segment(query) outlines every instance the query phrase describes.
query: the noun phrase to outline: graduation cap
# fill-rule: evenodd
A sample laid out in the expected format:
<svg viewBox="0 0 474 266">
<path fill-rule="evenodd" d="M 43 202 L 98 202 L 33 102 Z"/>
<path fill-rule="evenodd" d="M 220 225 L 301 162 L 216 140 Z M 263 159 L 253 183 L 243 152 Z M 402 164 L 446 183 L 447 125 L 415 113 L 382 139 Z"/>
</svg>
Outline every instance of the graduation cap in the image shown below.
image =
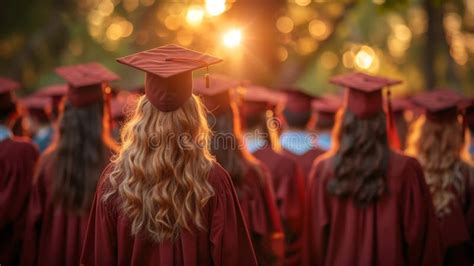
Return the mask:
<svg viewBox="0 0 474 266">
<path fill-rule="evenodd" d="M 238 87 L 239 84 L 240 83 L 225 76 L 216 74 L 208 75 L 208 78 L 201 77 L 194 79 L 193 84 L 195 93 L 201 96 L 204 104 L 209 111 L 215 114 L 220 114 L 225 112 L 231 109 L 230 105 L 231 97 L 230 90 Z"/>
<path fill-rule="evenodd" d="M 320 98 L 312 100 L 312 108 L 315 112 L 319 113 L 335 115 L 342 105 L 342 101 L 339 97 L 335 96 L 331 96 L 325 97 L 325 96 Z"/>
<path fill-rule="evenodd" d="M 318 119 L 319 120 L 331 121 L 334 120 L 335 115 L 342 106 L 342 101 L 340 97 L 339 96 L 331 95 L 327 95 L 317 99 L 312 100 L 312 110 L 317 113 Z"/>
<path fill-rule="evenodd" d="M 373 76 L 363 73 L 355 72 L 332 77 L 330 80 L 331 83 L 347 88 L 345 102 L 344 101 L 345 108 L 352 112 L 361 119 L 366 119 L 371 117 L 384 110 L 384 104 L 382 92 L 383 88 L 399 84 L 401 83 L 401 81 L 379 76 Z M 398 136 L 393 116 L 390 98 L 390 89 L 387 92 L 387 127 L 389 142 L 392 148 L 399 149 L 401 145 Z"/>
<path fill-rule="evenodd" d="M 145 83 L 145 95 L 154 106 L 161 111 L 166 112 L 174 111 L 181 107 L 191 96 L 193 87 L 192 74 L 193 71 L 201 68 L 207 68 L 211 65 L 221 62 L 223 60 L 218 58 L 172 44 L 170 44 L 116 59 L 118 62 L 146 72 Z"/>
<path fill-rule="evenodd" d="M 68 85 L 67 98 L 74 106 L 80 107 L 89 105 L 97 102 L 103 100 L 103 83 L 120 79 L 117 75 L 100 64 L 95 62 L 88 63 L 68 66 L 59 67 L 54 70 L 60 76 L 67 81 Z"/>
<path fill-rule="evenodd" d="M 458 113 L 459 115 L 461 109 L 461 105 L 464 99 L 461 95 L 451 90 L 447 89 L 441 89 L 421 94 L 413 98 L 413 102 L 424 110 L 426 118 L 432 121 L 439 122 L 449 122 L 457 119 Z"/>
<path fill-rule="evenodd" d="M 286 96 L 286 99 L 285 110 L 287 110 L 294 113 L 308 113 L 312 110 L 311 109 L 312 102 L 315 97 L 304 92 L 299 89 L 294 87 L 293 87 L 282 89 Z"/>
<path fill-rule="evenodd" d="M 68 85 L 66 84 L 52 84 L 41 88 L 35 93 L 35 96 L 44 97 L 61 97 L 67 94 L 68 89 Z"/>
<path fill-rule="evenodd" d="M 5 110 L 10 108 L 15 105 L 14 91 L 20 87 L 19 83 L 11 79 L 4 77 L 0 77 L 0 108 L 1 110 Z"/>
<path fill-rule="evenodd" d="M 66 84 L 54 84 L 43 87 L 35 93 L 35 96 L 42 97 L 48 97 L 52 99 L 52 104 L 53 108 L 58 108 L 59 104 L 63 98 L 67 93 L 68 89 L 68 85 Z"/>
<path fill-rule="evenodd" d="M 413 105 L 411 100 L 407 98 L 396 98 L 391 100 L 392 106 L 392 112 L 396 115 L 402 114 L 404 111 L 416 109 L 417 108 Z"/>
<path fill-rule="evenodd" d="M 53 102 L 51 98 L 46 97 L 42 97 L 35 95 L 20 99 L 19 100 L 19 104 L 23 107 L 27 109 L 29 114 L 34 117 L 42 121 L 48 121 L 52 110 L 52 106 Z"/>
<path fill-rule="evenodd" d="M 372 76 L 362 73 L 355 72 L 357 73 L 353 73 L 336 76 L 330 79 L 331 83 L 348 88 L 345 101 L 346 108 L 362 119 L 370 117 L 383 110 L 383 103 L 382 90 L 383 88 L 401 83 L 401 81 L 389 79 L 384 77 Z"/>
<path fill-rule="evenodd" d="M 35 95 L 28 97 L 19 99 L 19 102 L 21 105 L 29 110 L 35 110 L 39 109 L 43 110 L 47 109 L 51 107 L 52 101 L 50 98 L 40 97 L 39 97 Z"/>
<path fill-rule="evenodd" d="M 278 106 L 284 104 L 286 101 L 286 95 L 283 93 L 269 89 L 265 87 L 257 85 L 248 85 L 239 90 L 239 95 L 241 99 L 241 104 L 240 108 L 242 116 L 246 117 L 253 116 L 266 111 L 274 109 Z"/>
</svg>

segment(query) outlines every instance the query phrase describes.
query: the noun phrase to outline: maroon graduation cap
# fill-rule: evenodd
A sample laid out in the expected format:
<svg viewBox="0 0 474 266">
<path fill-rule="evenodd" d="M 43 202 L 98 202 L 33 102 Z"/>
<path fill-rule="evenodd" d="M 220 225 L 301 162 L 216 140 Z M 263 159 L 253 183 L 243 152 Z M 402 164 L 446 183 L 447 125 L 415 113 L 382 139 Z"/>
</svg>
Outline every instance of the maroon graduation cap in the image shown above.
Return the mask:
<svg viewBox="0 0 474 266">
<path fill-rule="evenodd" d="M 423 93 L 413 98 L 413 103 L 417 105 L 423 109 L 427 118 L 427 119 L 438 122 L 449 122 L 455 120 L 460 112 L 461 108 L 464 98 L 463 96 L 451 90 L 447 89 L 439 89 L 429 92 Z"/>
<path fill-rule="evenodd" d="M 117 59 L 118 62 L 146 72 L 145 83 L 145 94 L 152 104 L 161 111 L 166 112 L 174 111 L 181 107 L 191 96 L 193 86 L 192 75 L 192 71 L 202 68 L 208 69 L 209 66 L 223 61 L 221 59 L 172 44 L 167 45 L 123 57 Z"/>
<path fill-rule="evenodd" d="M 48 121 L 50 118 L 51 113 L 52 109 L 53 100 L 51 98 L 47 97 L 42 97 L 35 95 L 30 96 L 25 98 L 19 99 L 19 104 L 23 107 L 27 109 L 29 114 L 32 116 L 44 121 Z"/>
<path fill-rule="evenodd" d="M 285 109 L 294 113 L 307 113 L 311 111 L 311 108 L 312 102 L 315 97 L 304 92 L 300 89 L 294 87 L 290 87 L 290 88 L 283 89 L 283 90 L 286 95 L 286 102 Z"/>
<path fill-rule="evenodd" d="M 35 93 L 35 96 L 42 97 L 48 97 L 52 99 L 52 104 L 54 108 L 58 108 L 59 104 L 63 98 L 67 93 L 68 89 L 68 85 L 66 84 L 54 84 L 43 87 Z"/>
<path fill-rule="evenodd" d="M 362 119 L 367 119 L 384 110 L 383 97 L 382 92 L 383 88 L 402 83 L 401 81 L 379 76 L 373 76 L 362 73 L 356 72 L 337 76 L 330 79 L 331 83 L 342 86 L 346 88 L 345 108 L 352 112 L 358 117 Z M 399 149 L 400 147 L 400 143 L 395 126 L 390 98 L 390 89 L 387 94 L 388 97 L 387 102 L 387 127 L 389 142 L 392 148 Z"/>
<path fill-rule="evenodd" d="M 197 78 L 193 81 L 194 91 L 197 95 L 201 96 L 203 102 L 208 110 L 214 114 L 220 114 L 225 112 L 231 109 L 230 103 L 232 99 L 231 95 L 230 90 L 238 87 L 239 82 L 231 79 L 225 76 L 216 74 L 212 74 L 207 77 L 209 78 L 201 77 Z"/>
<path fill-rule="evenodd" d="M 66 84 L 53 84 L 43 87 L 35 93 L 35 96 L 44 97 L 54 97 L 58 96 L 61 97 L 67 94 L 68 89 L 68 85 Z"/>
<path fill-rule="evenodd" d="M 13 92 L 20 87 L 19 83 L 11 79 L 4 77 L 0 77 L 0 109 L 4 110 L 9 108 L 15 104 L 15 99 L 14 94 Z"/>
<path fill-rule="evenodd" d="M 329 120 L 333 120 L 335 115 L 342 106 L 342 100 L 339 96 L 333 95 L 326 95 L 320 98 L 312 100 L 312 109 L 317 113 L 318 117 L 318 119 Z"/>
<path fill-rule="evenodd" d="M 51 108 L 52 102 L 53 101 L 49 98 L 41 97 L 35 95 L 19 99 L 19 102 L 21 105 L 29 110 L 43 110 Z"/>
<path fill-rule="evenodd" d="M 339 97 L 335 96 L 331 96 L 329 97 L 323 96 L 323 97 L 316 99 L 315 98 L 312 102 L 312 109 L 317 112 L 320 113 L 335 115 L 337 112 L 342 106 L 342 101 Z"/>
<path fill-rule="evenodd" d="M 240 109 L 242 117 L 250 117 L 274 108 L 286 102 L 286 94 L 261 86 L 257 85 L 248 85 L 243 87 L 239 94 L 241 100 L 241 104 Z"/>
<path fill-rule="evenodd" d="M 103 83 L 113 81 L 119 79 L 117 75 L 100 64 L 95 62 L 88 63 L 68 66 L 64 66 L 56 68 L 55 72 L 60 76 L 67 81 L 68 85 L 67 98 L 74 106 L 79 107 L 86 106 L 97 102 L 103 100 Z"/>
<path fill-rule="evenodd" d="M 403 113 L 404 111 L 416 109 L 412 102 L 409 98 L 394 98 L 396 99 L 391 99 L 392 107 L 392 112 L 397 115 Z"/>
<path fill-rule="evenodd" d="M 383 88 L 401 83 L 401 81 L 389 79 L 384 77 L 372 76 L 362 73 L 355 72 L 357 73 L 353 73 L 336 76 L 330 79 L 331 83 L 348 88 L 345 101 L 346 108 L 360 118 L 368 118 L 383 110 L 383 103 L 382 90 Z"/>
</svg>

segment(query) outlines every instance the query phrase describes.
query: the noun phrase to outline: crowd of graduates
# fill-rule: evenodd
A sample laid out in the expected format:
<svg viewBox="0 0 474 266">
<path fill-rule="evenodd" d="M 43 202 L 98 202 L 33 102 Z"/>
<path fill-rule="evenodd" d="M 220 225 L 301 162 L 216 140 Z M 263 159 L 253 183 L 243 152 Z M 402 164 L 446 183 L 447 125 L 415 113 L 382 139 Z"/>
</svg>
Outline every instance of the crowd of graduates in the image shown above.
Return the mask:
<svg viewBox="0 0 474 266">
<path fill-rule="evenodd" d="M 474 265 L 474 170 L 473 165 L 474 101 L 451 89 L 432 89 L 418 94 L 393 98 L 390 89 L 403 81 L 360 73 L 348 73 L 332 77 L 328 82 L 340 86 L 340 93 L 313 96 L 294 86 L 269 88 L 227 75 L 212 73 L 193 77 L 193 71 L 220 63 L 222 59 L 174 45 L 166 45 L 117 59 L 120 63 L 145 72 L 144 87 L 131 90 L 119 90 L 111 85 L 119 76 L 95 62 L 56 68 L 56 74 L 66 80 L 64 84 L 50 85 L 22 98 L 16 98 L 15 91 L 21 91 L 21 84 L 7 77 L 0 78 L 0 265 L 431 265 Z"/>
</svg>

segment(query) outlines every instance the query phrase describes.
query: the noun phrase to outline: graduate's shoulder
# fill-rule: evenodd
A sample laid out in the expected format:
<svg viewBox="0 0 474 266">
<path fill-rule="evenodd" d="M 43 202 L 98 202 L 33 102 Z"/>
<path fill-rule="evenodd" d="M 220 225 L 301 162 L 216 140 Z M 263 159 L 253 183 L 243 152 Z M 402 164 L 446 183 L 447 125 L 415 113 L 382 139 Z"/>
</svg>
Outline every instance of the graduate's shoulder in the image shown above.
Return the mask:
<svg viewBox="0 0 474 266">
<path fill-rule="evenodd" d="M 415 158 L 400 152 L 399 151 L 391 150 L 390 153 L 390 162 L 389 160 L 390 167 L 396 174 L 397 176 L 404 177 L 407 172 L 421 172 L 423 171 L 421 166 L 417 159 Z"/>
<path fill-rule="evenodd" d="M 228 189 L 232 187 L 232 182 L 230 177 L 228 173 L 219 163 L 215 162 L 213 162 L 207 178 L 207 180 L 214 190 L 219 191 L 227 190 Z"/>
<path fill-rule="evenodd" d="M 0 146 L 2 146 L 7 149 L 9 153 L 13 154 L 14 153 L 18 154 L 22 153 L 27 154 L 38 156 L 39 152 L 38 148 L 29 138 L 23 137 L 12 137 L 14 138 L 7 139 L 1 142 L 0 141 Z"/>
</svg>

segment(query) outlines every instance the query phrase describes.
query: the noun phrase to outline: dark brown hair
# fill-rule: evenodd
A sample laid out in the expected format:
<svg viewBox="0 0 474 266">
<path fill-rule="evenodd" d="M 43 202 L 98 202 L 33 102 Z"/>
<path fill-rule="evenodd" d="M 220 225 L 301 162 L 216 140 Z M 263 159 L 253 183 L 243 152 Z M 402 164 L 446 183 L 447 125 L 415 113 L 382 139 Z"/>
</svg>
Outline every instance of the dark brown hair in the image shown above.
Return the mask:
<svg viewBox="0 0 474 266">
<path fill-rule="evenodd" d="M 286 123 L 291 127 L 299 129 L 306 129 L 307 126 L 311 119 L 311 113 L 310 111 L 302 113 L 289 111 L 290 110 L 284 109 L 283 114 L 285 118 Z"/>
<path fill-rule="evenodd" d="M 16 106 L 17 105 L 11 104 L 10 104 L 5 107 L 0 107 L 0 124 L 6 124 L 10 121 L 8 121 L 12 114 L 13 113 L 17 111 Z"/>
<path fill-rule="evenodd" d="M 334 156 L 333 164 L 335 177 L 329 181 L 327 189 L 330 194 L 343 197 L 347 196 L 352 198 L 358 206 L 363 207 L 377 200 L 386 190 L 386 173 L 390 151 L 387 139 L 386 118 L 383 111 L 368 119 L 361 119 L 351 112 L 347 110 L 338 112 L 334 133 L 334 137 L 335 143 L 333 152 Z"/>
<path fill-rule="evenodd" d="M 79 108 L 77 108 L 66 102 L 63 111 L 59 118 L 58 131 L 58 137 L 51 148 L 54 168 L 53 189 L 53 198 L 55 202 L 71 210 L 80 212 L 87 211 L 90 207 L 98 179 L 108 160 L 108 152 L 107 145 L 103 138 L 104 134 L 103 115 L 103 102 L 102 102 Z"/>
<path fill-rule="evenodd" d="M 230 175 L 235 185 L 238 186 L 243 178 L 245 174 L 244 170 L 249 166 L 254 167 L 258 174 L 263 178 L 263 174 L 257 166 L 255 162 L 255 158 L 243 147 L 242 134 L 240 126 L 240 119 L 237 108 L 234 104 L 232 109 L 216 116 L 209 114 L 208 119 L 210 127 L 212 128 L 213 134 L 211 142 L 211 152 L 216 158 L 216 159 Z"/>
</svg>

